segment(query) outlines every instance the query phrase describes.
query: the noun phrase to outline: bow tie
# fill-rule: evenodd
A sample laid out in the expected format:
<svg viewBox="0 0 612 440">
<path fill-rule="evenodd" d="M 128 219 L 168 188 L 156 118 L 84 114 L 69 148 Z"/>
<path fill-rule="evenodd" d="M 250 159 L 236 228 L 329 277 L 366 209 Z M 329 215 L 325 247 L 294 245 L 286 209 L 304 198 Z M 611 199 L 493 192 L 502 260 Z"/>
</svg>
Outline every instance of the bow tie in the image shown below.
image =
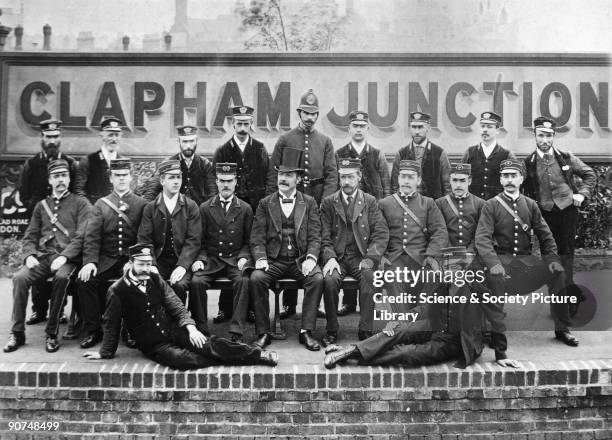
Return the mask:
<svg viewBox="0 0 612 440">
<path fill-rule="evenodd" d="M 141 286 L 146 288 L 146 280 L 133 280 L 134 283 L 136 287 L 141 287 Z"/>
<path fill-rule="evenodd" d="M 292 198 L 283 198 L 282 201 L 283 204 L 287 203 L 288 204 L 292 204 L 294 201 L 294 199 Z"/>
</svg>

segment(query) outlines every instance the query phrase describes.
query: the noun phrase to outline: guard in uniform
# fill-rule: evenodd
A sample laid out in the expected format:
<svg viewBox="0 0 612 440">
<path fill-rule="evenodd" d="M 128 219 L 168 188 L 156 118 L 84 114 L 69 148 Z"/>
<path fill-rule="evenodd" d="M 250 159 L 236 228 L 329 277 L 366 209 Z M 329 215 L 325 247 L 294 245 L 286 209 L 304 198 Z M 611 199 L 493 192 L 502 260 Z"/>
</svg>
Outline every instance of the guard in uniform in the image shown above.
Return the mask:
<svg viewBox="0 0 612 440">
<path fill-rule="evenodd" d="M 224 144 L 217 148 L 213 157 L 213 163 L 237 163 L 236 177 L 237 181 L 236 190 L 236 196 L 241 200 L 249 204 L 255 213 L 259 202 L 266 195 L 266 185 L 267 171 L 269 167 L 269 157 L 264 144 L 250 135 L 252 129 L 254 108 L 247 106 L 234 106 L 232 110 L 232 122 L 235 134 Z M 224 322 L 232 317 L 232 291 L 222 290 L 219 299 L 219 314 L 213 319 L 214 323 Z M 249 309 L 250 320 L 254 323 L 254 316 L 251 305 Z"/>
<path fill-rule="evenodd" d="M 526 174 L 523 190 L 527 196 L 537 201 L 544 219 L 550 228 L 556 243 L 565 271 L 566 282 L 568 286 L 573 286 L 573 265 L 578 214 L 578 210 L 590 196 L 597 179 L 595 171 L 570 152 L 561 151 L 553 146 L 556 124 L 551 118 L 539 117 L 534 120 L 536 150 L 525 159 Z M 580 177 L 580 183 L 576 183 L 574 176 Z"/>
<path fill-rule="evenodd" d="M 155 263 L 157 270 L 163 279 L 168 281 L 180 299 L 185 303 L 187 298 L 191 276 L 190 268 L 196 258 L 201 246 L 201 238 L 202 226 L 200 212 L 195 202 L 179 192 L 182 185 L 182 175 L 180 162 L 176 160 L 167 160 L 160 164 L 158 170 L 163 191 L 155 199 L 147 204 L 144 209 L 142 219 L 138 232 L 138 242 L 142 244 L 151 244 L 154 248 Z"/>
<path fill-rule="evenodd" d="M 50 119 L 40 122 L 41 138 L 41 152 L 26 160 L 19 178 L 18 190 L 20 199 L 26 209 L 31 214 L 36 204 L 50 195 L 52 191 L 49 182 L 47 168 L 50 161 L 58 159 L 62 159 L 68 161 L 70 172 L 70 181 L 69 190 L 72 191 L 76 175 L 77 162 L 74 158 L 59 151 L 61 144 L 61 129 L 62 121 Z M 25 323 L 29 325 L 35 324 L 45 321 L 49 304 L 49 300 L 51 292 L 46 282 L 36 286 L 32 286 L 32 314 Z M 62 315 L 61 321 L 66 322 L 66 317 Z"/>
<path fill-rule="evenodd" d="M 360 181 L 360 189 L 366 193 L 374 196 L 377 201 L 391 194 L 389 171 L 384 153 L 367 142 L 367 134 L 369 130 L 369 116 L 367 112 L 361 111 L 354 111 L 349 114 L 349 134 L 351 139 L 348 144 L 337 150 L 336 155 L 336 162 L 338 166 L 342 158 L 356 158 L 360 160 L 362 177 Z M 343 304 L 337 312 L 338 316 L 344 316 L 355 312 L 357 301 L 357 290 L 344 290 L 343 299 Z"/>
<path fill-rule="evenodd" d="M 135 245 L 130 248 L 130 267 L 123 277 L 111 286 L 108 295 L 104 321 L 104 339 L 99 352 L 87 352 L 83 355 L 90 359 L 113 358 L 117 349 L 122 318 L 135 339 L 137 346 L 147 358 L 166 366 L 182 370 L 201 368 L 216 365 L 244 365 L 261 364 L 275 366 L 278 360 L 277 353 L 263 351 L 259 348 L 214 337 L 208 338 L 197 329 L 180 299 L 159 275 L 151 272 L 153 248 L 149 245 Z"/>
<path fill-rule="evenodd" d="M 180 189 L 180 193 L 190 198 L 199 206 L 217 193 L 213 165 L 208 159 L 197 154 L 197 127 L 188 125 L 177 127 L 178 141 L 180 152 L 167 159 L 179 161 L 182 175 L 182 183 Z M 143 197 L 148 201 L 152 201 L 163 191 L 159 179 L 154 177 L 146 182 Z"/>
<path fill-rule="evenodd" d="M 507 292 L 511 294 L 529 294 L 545 284 L 549 285 L 549 294 L 559 295 L 564 284 L 563 268 L 560 263 L 554 238 L 535 201 L 520 194 L 519 189 L 523 181 L 524 169 L 523 162 L 515 159 L 507 159 L 500 164 L 500 182 L 504 190 L 501 194 L 487 201 L 482 210 L 476 233 L 476 249 L 489 271 L 487 279 L 492 295 L 503 296 Z M 492 331 L 491 340 L 498 362 L 507 362 L 506 342 L 503 306 L 494 302 L 480 305 L 491 324 Z M 565 303 L 556 303 L 551 307 L 554 320 L 556 337 L 571 345 L 577 345 L 578 341 L 569 331 L 569 305 Z M 533 233 L 538 238 L 542 258 L 532 255 L 532 245 Z"/>
<path fill-rule="evenodd" d="M 342 281 L 347 274 L 359 280 L 360 304 L 360 319 L 357 334 L 371 333 L 373 329 L 374 301 L 373 271 L 378 265 L 387 247 L 390 233 L 382 216 L 375 197 L 359 189 L 361 178 L 362 160 L 358 158 L 339 158 L 340 190 L 324 199 L 321 205 L 322 239 L 321 259 L 323 264 L 324 286 L 324 299 L 327 318 L 327 332 L 321 342 L 324 347 L 337 341 L 338 323 L 336 312 L 338 303 L 338 296 Z"/>
<path fill-rule="evenodd" d="M 297 110 L 300 121 L 297 127 L 282 135 L 278 139 L 271 157 L 267 181 L 267 195 L 277 190 L 277 168 L 280 164 L 282 152 L 285 148 L 301 149 L 304 153 L 299 167 L 304 170 L 298 190 L 303 193 L 314 197 L 318 205 L 323 198 L 336 192 L 338 185 L 338 176 L 333 145 L 331 139 L 314 128 L 319 115 L 319 109 L 318 98 L 310 88 L 301 98 Z M 281 314 L 281 320 L 295 314 L 297 299 L 297 290 L 289 290 L 284 292 L 283 299 L 283 310 Z"/>
<path fill-rule="evenodd" d="M 427 136 L 430 129 L 431 115 L 420 112 L 411 112 L 409 122 L 412 139 L 410 144 L 401 148 L 396 154 L 393 163 L 391 177 L 391 188 L 393 193 L 397 192 L 399 187 L 398 178 L 400 160 L 415 160 L 421 167 L 419 192 L 425 196 L 436 199 L 450 192 L 449 174 L 450 170 L 450 162 L 443 148 L 431 142 Z"/>
<path fill-rule="evenodd" d="M 87 197 L 92 205 L 100 198 L 109 194 L 112 190 L 112 186 L 110 182 L 110 162 L 119 157 L 119 151 L 122 134 L 122 121 L 113 117 L 106 117 L 100 124 L 101 130 L 100 134 L 103 142 L 101 149 L 84 157 L 80 160 L 76 176 L 75 189 L 76 194 Z"/>
<path fill-rule="evenodd" d="M 321 223 L 315 199 L 297 190 L 297 186 L 301 177 L 304 150 L 285 147 L 282 151 L 281 161 L 278 167 L 278 191 L 261 200 L 256 213 L 251 234 L 250 246 L 256 269 L 251 274 L 251 292 L 255 296 L 254 300 L 256 319 L 256 332 L 259 336 L 270 329 L 268 291 L 271 284 L 276 280 L 286 276 L 302 281 L 304 286 L 304 297 L 302 307 L 302 322 L 298 341 L 312 351 L 320 350 L 320 344 L 310 335 L 316 326 L 317 310 L 323 291 L 323 277 L 317 262 L 321 247 Z"/>
<path fill-rule="evenodd" d="M 202 235 L 201 248 L 196 260 L 191 267 L 193 274 L 190 288 L 194 302 L 190 306 L 192 315 L 198 327 L 207 331 L 207 290 L 216 278 L 226 277 L 233 281 L 233 303 L 234 312 L 230 329 L 232 340 L 239 341 L 242 337 L 249 299 L 249 275 L 243 275 L 246 268 L 253 268 L 249 246 L 253 215 L 250 205 L 236 196 L 235 191 L 237 183 L 237 163 L 215 163 L 219 194 L 202 204 L 200 208 L 202 223 Z"/>
<path fill-rule="evenodd" d="M 48 168 L 49 182 L 52 188 L 52 195 L 42 200 L 36 204 L 28 227 L 23 238 L 23 252 L 25 265 L 13 276 L 13 304 L 11 336 L 4 348 L 4 352 L 10 352 L 25 344 L 25 328 L 24 324 L 29 290 L 32 285 L 39 283 L 52 276 L 52 290 L 49 319 L 46 326 L 46 350 L 53 353 L 59 349 L 58 337 L 59 321 L 69 281 L 76 268 L 81 256 L 83 238 L 91 207 L 86 199 L 69 192 L 70 172 L 68 162 L 59 158 L 49 163 Z"/>
<path fill-rule="evenodd" d="M 503 160 L 510 159 L 515 159 L 513 153 L 498 144 L 496 138 L 499 133 L 499 128 L 502 123 L 502 117 L 493 112 L 482 112 L 480 120 L 480 131 L 481 143 L 469 147 L 462 158 L 462 163 L 469 163 L 472 167 L 472 179 L 469 189 L 470 193 L 479 197 L 486 201 L 503 191 L 499 183 L 500 179 L 500 164 Z"/>
<path fill-rule="evenodd" d="M 81 310 L 84 326 L 84 335 L 80 343 L 81 348 L 90 348 L 102 340 L 102 330 L 101 319 L 109 280 L 121 278 L 123 269 L 129 258 L 128 251 L 130 246 L 135 245 L 138 230 L 146 201 L 130 191 L 131 176 L 131 164 L 129 159 L 116 159 L 111 161 L 110 178 L 113 190 L 110 194 L 99 199 L 94 205 L 91 217 L 86 228 L 83 247 L 83 265 L 78 275 L 79 294 Z"/>
</svg>

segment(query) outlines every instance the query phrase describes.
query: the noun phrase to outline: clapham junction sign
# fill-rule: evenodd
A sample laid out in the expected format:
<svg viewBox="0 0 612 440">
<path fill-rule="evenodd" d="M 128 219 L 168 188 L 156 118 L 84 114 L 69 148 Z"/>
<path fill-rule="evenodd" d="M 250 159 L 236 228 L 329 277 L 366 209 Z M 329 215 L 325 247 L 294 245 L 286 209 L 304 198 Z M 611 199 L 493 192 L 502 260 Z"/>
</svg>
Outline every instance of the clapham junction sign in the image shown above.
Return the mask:
<svg viewBox="0 0 612 440">
<path fill-rule="evenodd" d="M 390 155 L 409 141 L 408 113 L 419 109 L 432 115 L 431 138 L 453 155 L 461 155 L 468 145 L 478 142 L 478 115 L 490 109 L 504 116 L 499 142 L 520 154 L 527 154 L 534 146 L 530 123 L 536 115 L 555 117 L 560 127 L 556 143 L 588 159 L 608 161 L 611 150 L 610 84 L 612 70 L 609 55 L 533 54 L 458 54 L 454 55 L 370 54 L 82 54 L 81 53 L 0 53 L 1 82 L 0 152 L 4 158 L 23 158 L 39 151 L 38 122 L 51 117 L 64 121 L 62 151 L 78 156 L 99 148 L 98 126 L 102 116 L 113 115 L 126 122 L 121 152 L 134 156 L 165 156 L 174 151 L 175 125 L 191 124 L 199 127 L 199 151 L 209 154 L 229 136 L 231 106 L 244 104 L 255 107 L 254 136 L 264 141 L 270 152 L 277 137 L 297 123 L 296 107 L 300 96 L 309 88 L 319 96 L 320 114 L 317 128 L 330 136 L 337 148 L 347 142 L 348 112 L 357 109 L 368 111 L 371 120 L 370 142 Z"/>
</svg>

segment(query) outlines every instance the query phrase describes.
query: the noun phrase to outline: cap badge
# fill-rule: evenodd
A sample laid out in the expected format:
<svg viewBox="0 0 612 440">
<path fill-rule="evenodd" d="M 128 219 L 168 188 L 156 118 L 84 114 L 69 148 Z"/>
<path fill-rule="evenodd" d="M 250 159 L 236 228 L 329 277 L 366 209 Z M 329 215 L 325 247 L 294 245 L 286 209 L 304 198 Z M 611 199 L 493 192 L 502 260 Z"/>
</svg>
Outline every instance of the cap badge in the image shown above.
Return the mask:
<svg viewBox="0 0 612 440">
<path fill-rule="evenodd" d="M 457 170 L 463 170 L 463 166 L 461 164 L 457 164 L 456 167 Z"/>
<path fill-rule="evenodd" d="M 356 119 L 358 120 L 362 120 L 364 119 L 364 115 L 360 113 L 356 115 Z"/>
<path fill-rule="evenodd" d="M 50 130 L 54 130 L 57 129 L 57 124 L 53 123 L 50 123 L 48 126 Z"/>
<path fill-rule="evenodd" d="M 115 128 L 119 127 L 119 123 L 116 121 L 112 121 L 108 124 L 112 127 Z"/>
<path fill-rule="evenodd" d="M 313 105 L 315 102 L 315 96 L 312 94 L 308 94 L 306 97 L 306 101 L 309 105 Z"/>
<path fill-rule="evenodd" d="M 242 105 L 239 110 L 241 114 L 245 114 L 247 112 L 247 108 L 243 106 Z"/>
<path fill-rule="evenodd" d="M 226 165 L 222 167 L 222 170 L 225 172 L 229 172 L 230 170 L 230 166 Z"/>
<path fill-rule="evenodd" d="M 348 160 L 343 160 L 342 163 L 343 166 L 348 166 L 350 163 L 350 161 Z"/>
<path fill-rule="evenodd" d="M 413 117 L 413 118 L 417 120 L 421 119 L 422 115 L 421 113 L 415 113 Z"/>
<path fill-rule="evenodd" d="M 543 122 L 543 126 L 546 128 L 550 128 L 552 127 L 552 123 L 548 121 L 544 121 L 546 122 Z"/>
<path fill-rule="evenodd" d="M 183 130 L 185 134 L 191 134 L 192 132 L 192 128 L 190 127 L 185 127 L 184 130 Z"/>
<path fill-rule="evenodd" d="M 483 118 L 487 118 L 485 119 L 491 118 L 491 114 L 487 112 L 488 113 L 483 113 Z"/>
<path fill-rule="evenodd" d="M 141 251 L 142 254 L 145 255 L 150 255 L 150 249 L 148 248 L 143 248 Z"/>
</svg>

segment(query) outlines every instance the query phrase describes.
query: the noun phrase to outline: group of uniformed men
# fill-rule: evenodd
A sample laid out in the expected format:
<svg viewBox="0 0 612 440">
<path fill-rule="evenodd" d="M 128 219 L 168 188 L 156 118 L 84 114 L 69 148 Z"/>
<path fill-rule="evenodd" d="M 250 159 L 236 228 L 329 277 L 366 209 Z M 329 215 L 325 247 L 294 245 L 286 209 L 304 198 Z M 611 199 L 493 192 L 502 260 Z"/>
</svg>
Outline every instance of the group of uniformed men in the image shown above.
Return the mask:
<svg viewBox="0 0 612 440">
<path fill-rule="evenodd" d="M 548 284 L 550 294 L 566 295 L 571 285 L 577 211 L 595 185 L 595 173 L 576 156 L 553 147 L 555 121 L 541 116 L 534 121 L 536 151 L 521 161 L 496 141 L 502 120 L 495 112 L 483 112 L 480 120 L 481 142 L 468 148 L 461 163 L 451 164 L 443 148 L 428 140 L 431 117 L 423 112 L 410 113 L 411 143 L 397 151 L 390 175 L 383 152 L 368 143 L 369 115 L 363 111 L 350 112 L 349 143 L 335 152 L 330 138 L 314 128 L 319 114 L 318 99 L 311 89 L 302 96 L 298 106 L 299 126 L 280 136 L 269 159 L 265 146 L 250 135 L 254 109 L 245 105 L 232 108 L 234 136 L 215 151 L 212 162 L 197 153 L 197 127 L 178 126 L 179 153 L 162 162 L 138 196 L 131 189 L 131 161 L 119 154 L 123 122 L 110 116 L 101 122 L 102 147 L 79 162 L 60 152 L 61 120 L 41 122 L 41 153 L 25 162 L 20 185 L 21 201 L 34 211 L 23 240 L 24 266 L 14 275 L 12 330 L 4 351 L 13 351 L 25 343 L 26 306 L 30 287 L 41 296 L 43 281 L 52 276 L 45 346 L 48 353 L 59 350 L 58 329 L 70 279 L 76 274 L 82 331 L 81 348 L 90 348 L 102 341 L 99 352 L 86 352 L 88 358 L 111 358 L 117 349 L 122 322 L 137 347 L 149 358 L 176 368 L 194 368 L 226 362 L 276 364 L 277 355 L 264 349 L 271 343 L 268 290 L 277 278 L 290 277 L 303 282 L 304 291 L 299 342 L 313 352 L 327 346 L 326 367 L 354 357 L 364 363 L 421 365 L 458 357 L 462 366 L 471 363 L 482 351 L 480 314 L 484 314 L 491 329 L 491 344 L 500 365 L 517 366 L 508 357 L 502 306 L 448 307 L 439 326 L 390 322 L 381 333 L 374 335 L 374 270 L 400 267 L 440 269 L 440 257 L 449 245 L 477 255 L 471 266 L 486 268 L 488 276 L 484 286 L 469 286 L 501 296 L 511 288 L 526 292 L 525 279 Z M 234 292 L 221 292 L 216 323 L 231 319 L 229 340 L 209 335 L 206 291 L 219 276 L 231 279 Z M 337 346 L 338 317 L 354 312 L 359 303 L 358 345 Z M 568 305 L 554 306 L 555 337 L 571 347 L 579 343 L 570 332 Z M 296 313 L 297 291 L 283 292 L 283 319 Z M 319 342 L 313 336 L 322 297 L 327 321 L 326 332 Z M 34 300 L 32 324 L 46 320 L 45 297 Z M 358 280 L 360 290 L 346 290 L 339 310 L 339 292 L 346 275 Z M 256 341 L 245 345 L 243 335 L 248 317 L 254 317 Z M 408 287 L 395 282 L 384 286 L 390 296 Z M 533 256 L 533 233 L 538 237 L 542 260 Z M 422 315 L 434 318 L 433 309 Z M 413 291 L 429 288 L 421 283 Z"/>
</svg>

